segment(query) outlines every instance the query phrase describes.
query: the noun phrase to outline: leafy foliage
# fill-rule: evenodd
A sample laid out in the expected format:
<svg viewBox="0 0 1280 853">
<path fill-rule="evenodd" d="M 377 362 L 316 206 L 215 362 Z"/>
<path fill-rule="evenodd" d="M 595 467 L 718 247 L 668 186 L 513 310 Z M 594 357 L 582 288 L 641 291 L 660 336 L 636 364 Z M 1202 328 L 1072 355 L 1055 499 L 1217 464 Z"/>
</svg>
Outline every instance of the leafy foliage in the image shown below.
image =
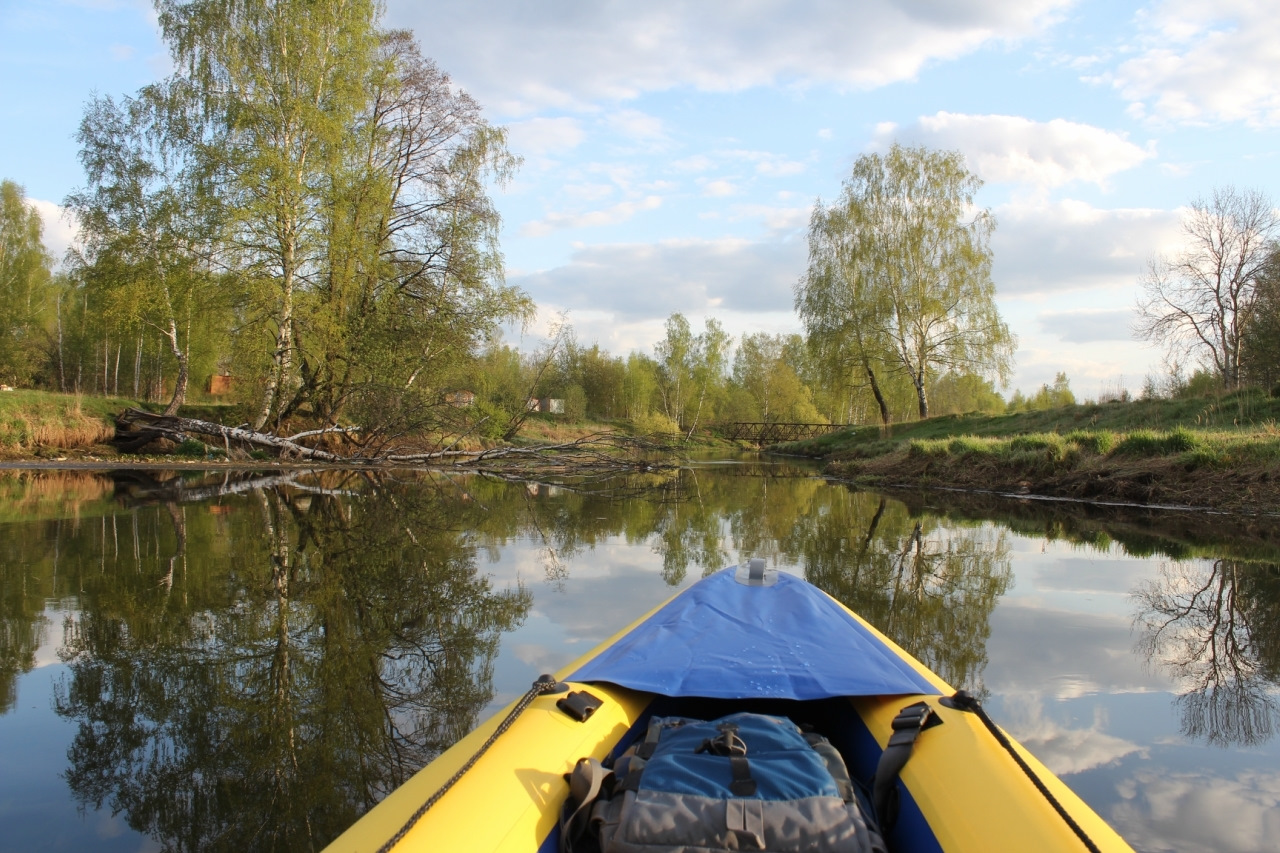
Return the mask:
<svg viewBox="0 0 1280 853">
<path fill-rule="evenodd" d="M 988 211 L 971 212 L 980 180 L 966 170 L 961 154 L 894 145 L 886 155 L 872 154 L 859 157 L 838 201 L 828 209 L 819 201 L 811 218 L 809 269 L 796 287 L 796 306 L 815 350 L 836 375 L 856 369 L 865 374 L 887 425 L 888 408 L 874 374 L 878 365 L 904 373 L 914 389 L 920 418 L 929 416 L 928 382 L 941 370 L 955 370 L 1005 377 L 1010 369 L 1014 340 L 995 307 L 989 241 L 995 222 Z"/>
<path fill-rule="evenodd" d="M 26 385 L 37 370 L 44 341 L 40 322 L 50 307 L 53 294 L 51 269 L 52 261 L 41 240 L 43 224 L 36 207 L 26 204 L 24 188 L 12 181 L 4 180 L 0 185 L 0 384 Z"/>
</svg>

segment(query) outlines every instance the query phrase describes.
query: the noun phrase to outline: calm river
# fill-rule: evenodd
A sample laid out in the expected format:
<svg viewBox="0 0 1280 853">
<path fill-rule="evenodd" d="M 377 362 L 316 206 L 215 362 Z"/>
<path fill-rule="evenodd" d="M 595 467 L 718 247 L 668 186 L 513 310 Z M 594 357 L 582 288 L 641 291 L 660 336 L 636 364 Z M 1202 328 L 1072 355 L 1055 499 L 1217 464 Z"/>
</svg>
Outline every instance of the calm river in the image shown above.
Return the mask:
<svg viewBox="0 0 1280 853">
<path fill-rule="evenodd" d="M 1280 523 L 1034 502 L 856 491 L 785 464 L 695 465 L 676 474 L 632 477 L 569 488 L 458 475 L 321 472 L 0 471 L 0 850 L 311 850 L 324 845 L 395 785 L 494 711 L 673 593 L 713 570 L 756 555 L 811 580 L 861 614 L 952 683 L 983 696 L 990 713 L 1142 851 L 1263 851 L 1280 845 Z"/>
</svg>

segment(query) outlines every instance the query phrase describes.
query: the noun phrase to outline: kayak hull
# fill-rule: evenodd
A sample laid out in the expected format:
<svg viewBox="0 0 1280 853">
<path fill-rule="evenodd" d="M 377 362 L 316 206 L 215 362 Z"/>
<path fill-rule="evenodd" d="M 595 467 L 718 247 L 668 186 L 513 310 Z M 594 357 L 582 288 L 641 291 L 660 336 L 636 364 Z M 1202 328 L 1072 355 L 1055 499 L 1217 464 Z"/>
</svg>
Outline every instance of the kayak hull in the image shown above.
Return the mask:
<svg viewBox="0 0 1280 853">
<path fill-rule="evenodd" d="M 943 698 L 955 692 L 949 685 L 850 611 L 831 600 L 940 692 L 812 699 L 670 697 L 600 682 L 566 682 L 570 691 L 587 691 L 602 703 L 585 721 L 577 721 L 556 706 L 563 693 L 539 695 L 500 735 L 494 735 L 515 704 L 491 718 L 408 780 L 331 844 L 331 853 L 380 850 L 410 822 L 416 811 L 453 778 L 491 738 L 494 742 L 437 802 L 408 828 L 393 849 L 399 851 L 467 850 L 524 853 L 557 849 L 559 815 L 569 793 L 565 778 L 578 759 L 589 756 L 603 760 L 643 733 L 649 716 L 674 714 L 711 719 L 741 710 L 784 715 L 813 725 L 842 752 L 854 778 L 868 783 L 892 732 L 892 721 L 902 708 L 925 701 L 941 721 L 921 733 L 901 774 L 902 792 L 898 820 L 886 837 L 892 850 L 960 852 L 1001 850 L 1080 851 L 1087 847 L 974 713 L 947 706 Z M 1011 745 L 1100 851 L 1130 851 L 1129 845 L 1067 786 L 1017 743 Z M 654 614 L 650 613 L 559 673 L 565 679 L 627 637 Z"/>
</svg>

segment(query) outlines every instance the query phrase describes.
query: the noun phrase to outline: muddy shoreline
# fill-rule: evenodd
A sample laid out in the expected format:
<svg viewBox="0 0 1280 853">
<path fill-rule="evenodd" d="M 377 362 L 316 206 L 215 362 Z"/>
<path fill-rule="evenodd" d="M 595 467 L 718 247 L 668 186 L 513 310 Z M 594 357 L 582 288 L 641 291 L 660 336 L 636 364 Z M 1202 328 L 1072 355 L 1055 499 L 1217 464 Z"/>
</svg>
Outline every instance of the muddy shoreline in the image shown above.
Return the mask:
<svg viewBox="0 0 1280 853">
<path fill-rule="evenodd" d="M 877 488 L 912 489 L 943 489 L 992 494 L 1015 499 L 1057 500 L 1103 505 L 1251 515 L 1280 515 L 1280 471 L 1264 468 L 1219 468 L 1190 465 L 1176 458 L 1139 459 L 1116 463 L 1102 458 L 1062 471 L 1044 471 L 1036 468 L 975 461 L 968 458 L 919 458 L 904 451 L 870 459 L 833 461 L 823 470 L 827 476 L 854 484 Z"/>
<path fill-rule="evenodd" d="M 1101 458 L 1061 472 L 961 458 L 921 458 L 903 450 L 868 459 L 828 461 L 822 472 L 826 478 L 873 489 L 954 491 L 1014 500 L 1057 501 L 1103 506 L 1258 516 L 1280 516 L 1280 471 L 1267 468 L 1217 468 L 1189 465 L 1174 458 L 1139 459 L 1120 464 Z M 250 460 L 198 459 L 176 456 L 133 457 L 116 454 L 108 447 L 64 451 L 55 456 L 0 458 L 0 470 L 360 470 L 364 471 L 426 469 L 440 466 L 369 462 L 335 463 L 294 460 Z"/>
</svg>

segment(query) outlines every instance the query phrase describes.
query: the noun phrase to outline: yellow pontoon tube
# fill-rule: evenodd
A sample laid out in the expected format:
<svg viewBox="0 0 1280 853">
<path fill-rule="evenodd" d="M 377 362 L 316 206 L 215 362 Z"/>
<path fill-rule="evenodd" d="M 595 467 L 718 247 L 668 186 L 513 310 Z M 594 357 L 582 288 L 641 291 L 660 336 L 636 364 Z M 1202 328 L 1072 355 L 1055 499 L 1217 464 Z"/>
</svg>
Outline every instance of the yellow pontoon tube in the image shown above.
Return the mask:
<svg viewBox="0 0 1280 853">
<path fill-rule="evenodd" d="M 774 571 L 756 560 L 712 575 L 682 592 L 529 693 L 449 749 L 364 816 L 328 848 L 333 853 L 388 851 L 557 851 L 560 817 L 570 792 L 566 777 L 581 757 L 608 761 L 645 734 L 650 716 L 676 715 L 710 720 L 739 711 L 765 712 L 811 726 L 838 748 L 854 780 L 867 790 L 896 793 L 896 817 L 882 831 L 890 851 L 1129 851 L 1125 841 L 1044 766 L 991 723 L 977 703 L 957 691 L 845 607 L 797 577 Z M 894 759 L 881 762 L 887 748 Z"/>
</svg>

